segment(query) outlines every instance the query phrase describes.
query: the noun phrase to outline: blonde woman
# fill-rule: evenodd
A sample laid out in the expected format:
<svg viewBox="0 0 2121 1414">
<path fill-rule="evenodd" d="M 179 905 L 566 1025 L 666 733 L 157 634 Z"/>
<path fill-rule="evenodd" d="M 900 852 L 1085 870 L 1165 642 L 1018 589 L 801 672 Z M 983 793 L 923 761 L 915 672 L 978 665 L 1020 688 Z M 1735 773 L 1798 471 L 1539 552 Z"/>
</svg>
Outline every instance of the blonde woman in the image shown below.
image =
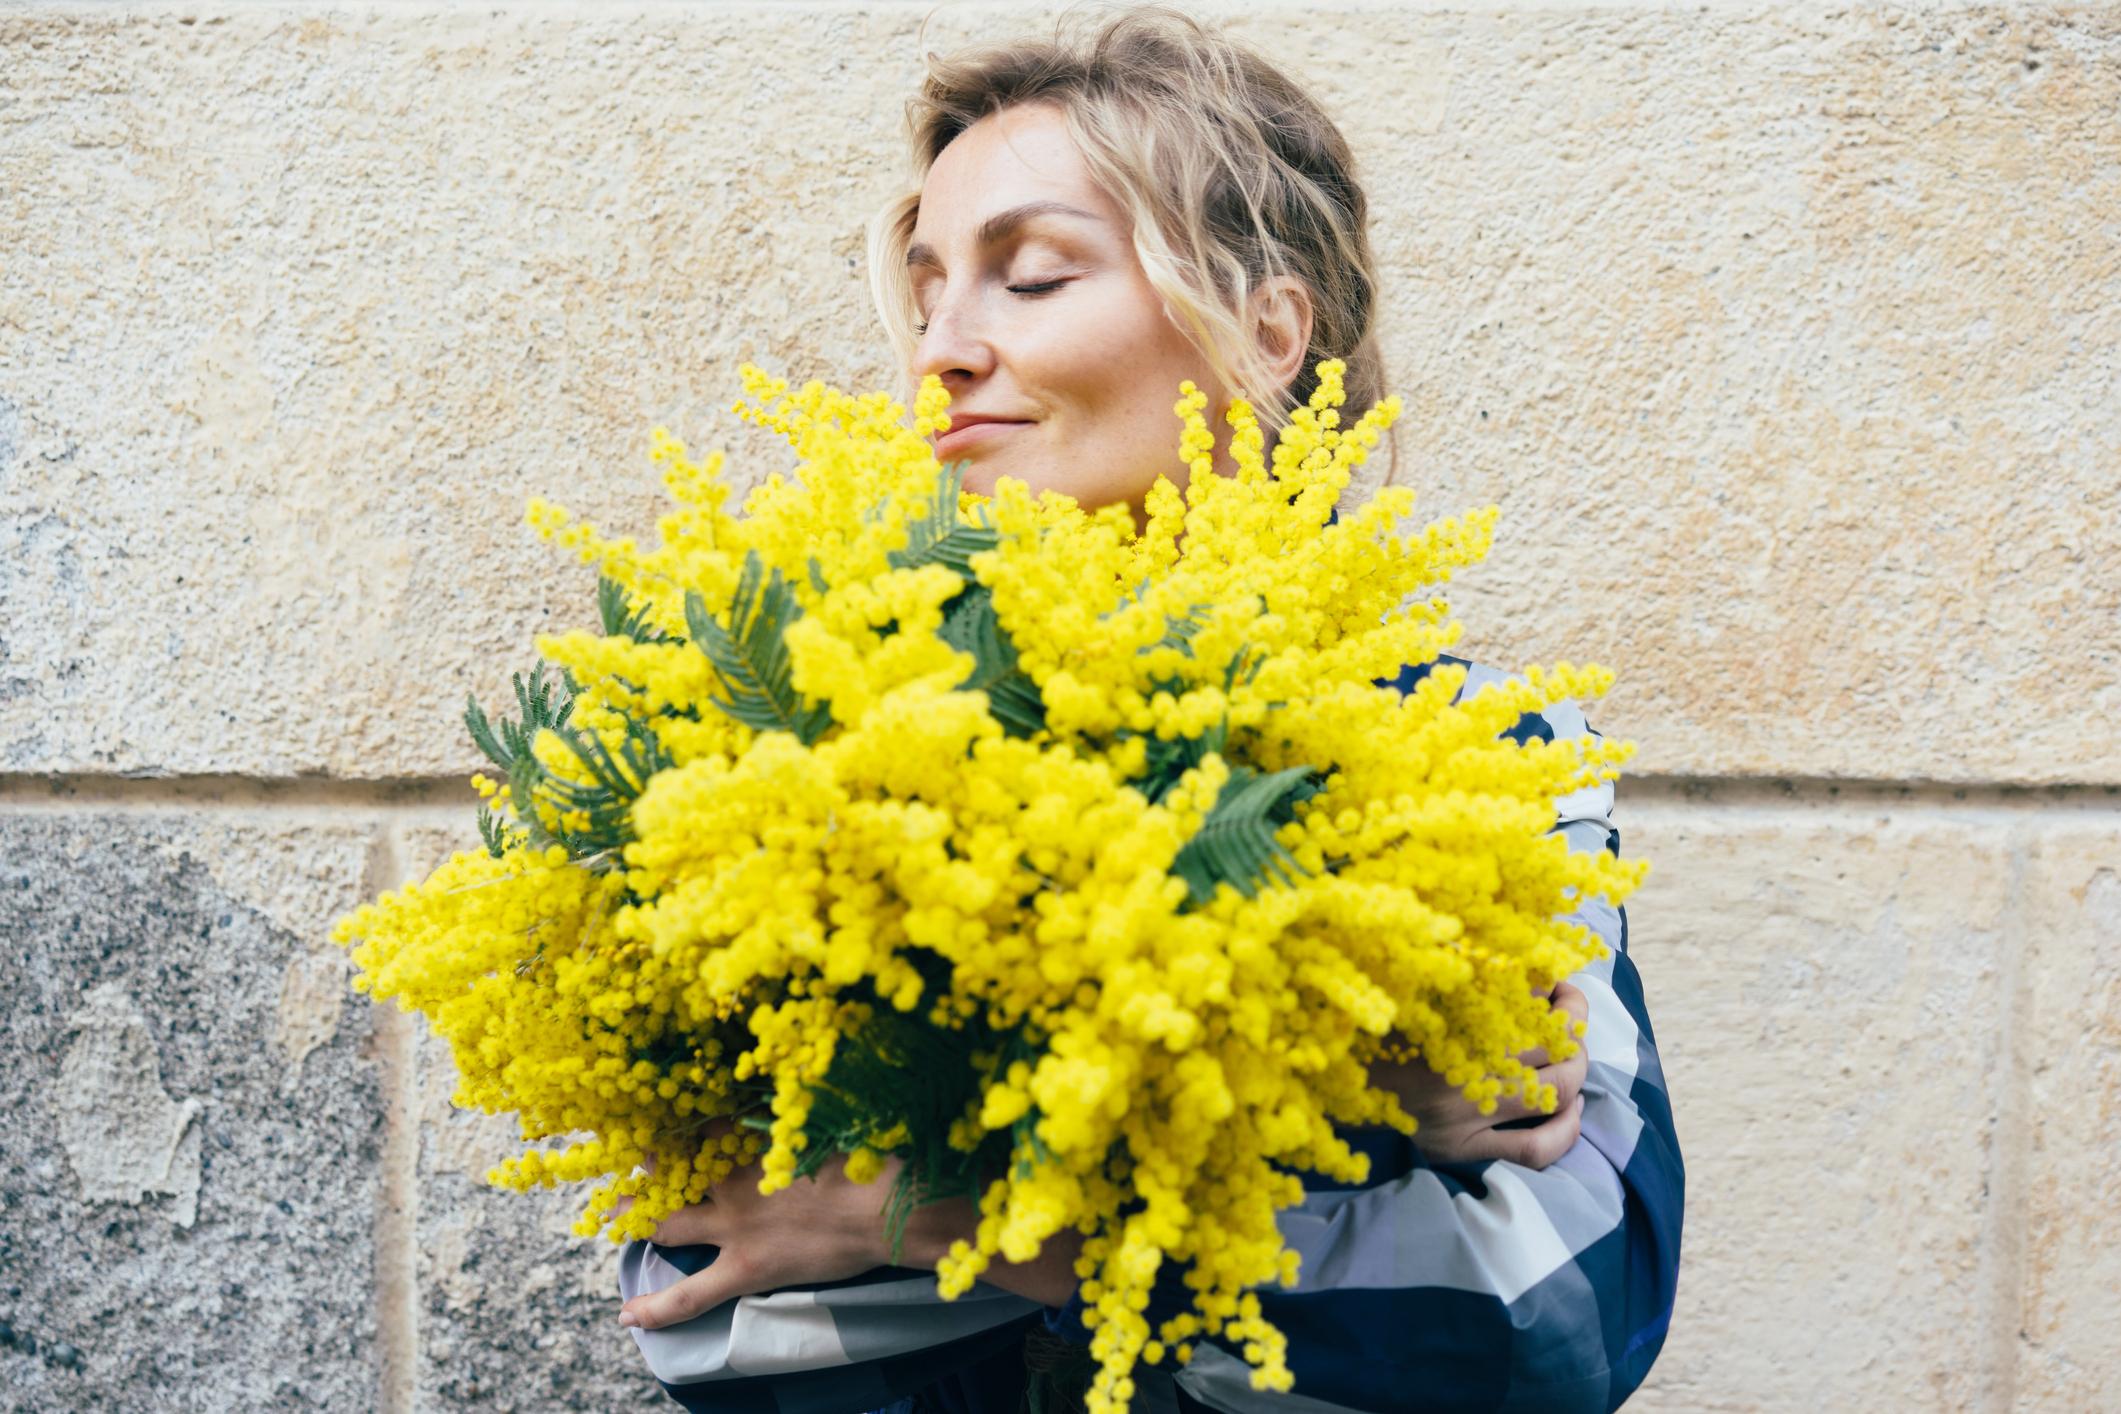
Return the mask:
<svg viewBox="0 0 2121 1414">
<path fill-rule="evenodd" d="M 1051 42 L 1008 43 L 938 60 L 908 110 L 919 183 L 871 225 L 871 269 L 878 306 L 911 380 L 938 375 L 954 398 L 938 455 L 970 462 L 966 486 L 987 493 L 1001 475 L 1069 492 L 1087 506 L 1141 503 L 1159 473 L 1183 479 L 1172 407 L 1180 380 L 1193 378 L 1219 407 L 1245 395 L 1271 428 L 1308 396 L 1317 361 L 1344 358 L 1352 412 L 1383 395 L 1365 196 L 1342 135 L 1311 98 L 1267 61 L 1174 11 L 1137 8 L 1081 35 L 1067 18 Z M 1140 1368 L 1137 1405 L 1173 1410 L 1612 1409 L 1638 1386 L 1662 1344 L 1676 1280 L 1684 1173 L 1623 913 L 1597 905 L 1576 916 L 1603 936 L 1614 954 L 1557 988 L 1554 1003 L 1590 1020 L 1586 1054 L 1542 1071 L 1563 1096 L 1551 1117 L 1508 1105 L 1484 1117 L 1418 1065 L 1379 1071 L 1422 1122 L 1414 1142 L 1386 1130 L 1349 1135 L 1372 1155 L 1372 1182 L 1356 1191 L 1320 1180 L 1281 1225 L 1303 1262 L 1296 1289 L 1260 1288 L 1264 1311 L 1289 1337 L 1295 1396 L 1254 1393 L 1239 1354 L 1203 1339 L 1186 1369 Z M 879 1200 L 895 1174 L 864 1187 L 830 1164 L 820 1177 L 762 1198 L 741 1174 L 622 1254 L 622 1316 L 666 1391 L 689 1408 L 781 1414 L 1015 1414 L 1030 1379 L 1085 1369 L 1073 1232 L 1054 1238 L 1034 1263 L 994 1262 L 985 1280 L 953 1304 L 935 1298 L 935 1259 L 977 1225 L 967 1201 L 918 1209 L 901 1267 L 890 1267 Z M 1564 800 L 1558 825 L 1575 848 L 1619 850 L 1610 785 Z M 1580 712 L 1565 703 L 1512 729 L 1548 737 L 1589 732 Z M 1466 695 L 1504 675 L 1470 664 Z M 1174 1271 L 1158 1302 L 1186 1295 Z"/>
</svg>

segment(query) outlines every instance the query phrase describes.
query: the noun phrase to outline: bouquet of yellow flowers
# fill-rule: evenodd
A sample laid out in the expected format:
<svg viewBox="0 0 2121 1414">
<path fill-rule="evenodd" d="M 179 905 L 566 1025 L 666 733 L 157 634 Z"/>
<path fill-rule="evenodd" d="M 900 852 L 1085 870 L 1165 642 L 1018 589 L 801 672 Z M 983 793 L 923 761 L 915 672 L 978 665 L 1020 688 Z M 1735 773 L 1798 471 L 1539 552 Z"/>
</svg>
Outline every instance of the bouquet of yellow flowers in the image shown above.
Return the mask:
<svg viewBox="0 0 2121 1414">
<path fill-rule="evenodd" d="M 1302 1169 L 1360 1184 L 1368 1167 L 1334 1126 L 1415 1126 L 1368 1066 L 1416 1056 L 1486 1108 L 1508 1093 L 1553 1108 L 1519 1051 L 1571 1055 L 1576 1039 L 1545 993 L 1604 949 L 1568 912 L 1593 894 L 1617 904 L 1642 882 L 1644 863 L 1571 850 L 1551 831 L 1557 798 L 1616 777 L 1631 743 L 1512 739 L 1520 715 L 1609 685 L 1606 669 L 1559 664 L 1454 703 L 1464 669 L 1442 664 L 1405 695 L 1389 679 L 1454 643 L 1460 626 L 1426 590 L 1487 553 L 1495 507 L 1402 536 L 1413 493 L 1390 487 L 1345 519 L 1335 502 L 1399 406 L 1392 398 L 1341 428 L 1341 364 L 1328 361 L 1272 449 L 1243 401 L 1226 411 L 1235 476 L 1215 475 L 1203 393 L 1180 387 L 1187 490 L 1159 478 L 1140 534 L 1125 504 L 1093 512 L 1005 477 L 983 498 L 937 462 L 928 435 L 948 425 L 942 384 L 926 378 L 913 405 L 776 380 L 746 365 L 742 414 L 783 434 L 800 460 L 728 514 L 719 454 L 700 465 L 659 428 L 653 452 L 677 505 L 648 551 L 533 501 L 530 523 L 599 568 L 600 630 L 544 635 L 512 720 L 468 709 L 469 732 L 499 775 L 475 777 L 482 844 L 338 921 L 362 990 L 423 1013 L 454 1048 L 461 1106 L 516 1113 L 533 1148 L 488 1175 L 509 1187 L 598 1179 L 577 1231 L 636 1238 L 747 1163 L 770 1192 L 841 1154 L 858 1182 L 903 1157 L 890 1219 L 941 1195 L 976 1197 L 983 1219 L 938 1268 L 942 1296 L 964 1293 L 996 1254 L 1022 1263 L 1065 1227 L 1078 1229 L 1097 1412 L 1125 1407 L 1137 1361 L 1186 1360 L 1202 1332 L 1241 1343 L 1258 1388 L 1289 1389 L 1284 1343 L 1247 1287 L 1297 1278 L 1275 1214 L 1300 1199 Z M 1149 1329 L 1149 1293 L 1163 1262 L 1183 1263 L 1192 1307 Z"/>
</svg>

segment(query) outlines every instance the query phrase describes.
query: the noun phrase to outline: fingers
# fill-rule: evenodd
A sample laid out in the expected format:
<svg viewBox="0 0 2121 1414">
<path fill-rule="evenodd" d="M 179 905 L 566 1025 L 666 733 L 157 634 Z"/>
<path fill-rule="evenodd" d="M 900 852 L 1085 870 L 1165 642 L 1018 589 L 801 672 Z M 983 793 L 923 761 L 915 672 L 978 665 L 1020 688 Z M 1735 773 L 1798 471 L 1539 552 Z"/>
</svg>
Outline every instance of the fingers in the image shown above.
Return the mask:
<svg viewBox="0 0 2121 1414">
<path fill-rule="evenodd" d="M 722 1214 L 711 1199 L 703 1202 L 679 1208 L 657 1224 L 652 1241 L 662 1246 L 680 1246 L 704 1244 L 720 1245 L 722 1239 L 716 1235 L 722 1227 Z"/>
<path fill-rule="evenodd" d="M 663 1246 L 680 1246 L 704 1244 L 720 1244 L 721 1239 L 715 1235 L 723 1223 L 723 1215 L 709 1198 L 701 1203 L 679 1208 L 660 1221 L 648 1240 Z M 628 1213 L 636 1200 L 632 1195 L 617 1198 L 610 1216 L 614 1221 Z"/>
<path fill-rule="evenodd" d="M 1512 1162 L 1534 1169 L 1543 1169 L 1557 1160 L 1575 1143 L 1581 1132 L 1582 1098 L 1580 1094 L 1574 1100 L 1538 1126 L 1516 1129 L 1487 1129 L 1467 1137 L 1463 1147 L 1469 1158 Z"/>
<path fill-rule="evenodd" d="M 1579 1097 L 1588 1075 L 1588 1056 L 1580 1052 L 1569 1061 L 1541 1069 L 1539 1075 L 1540 1081 L 1555 1086 L 1557 1114 Z"/>
<path fill-rule="evenodd" d="M 717 1204 L 710 1194 L 699 1202 L 676 1209 L 658 1222 L 649 1239 L 658 1245 L 677 1246 L 708 1244 L 720 1245 L 723 1239 L 716 1234 L 729 1226 L 731 1215 L 728 1204 Z M 615 1220 L 628 1213 L 636 1201 L 634 1195 L 624 1195 L 615 1200 L 611 1216 Z M 740 1169 L 733 1172 L 717 1190 L 729 1197 L 742 1198 L 741 1190 L 732 1191 L 733 1182 L 743 1177 L 745 1170 Z M 651 1176 L 655 1168 L 655 1156 L 651 1151 L 639 1166 Z"/>
<path fill-rule="evenodd" d="M 1588 1055 L 1581 1051 L 1568 1061 L 1542 1065 L 1526 1081 L 1527 1090 L 1539 1085 L 1553 1086 L 1555 1094 L 1554 1110 L 1534 1109 L 1519 1093 L 1500 1097 L 1492 1114 L 1483 1118 L 1483 1124 L 1492 1125 L 1562 1114 L 1579 1095 L 1588 1077 Z"/>
<path fill-rule="evenodd" d="M 1582 1055 L 1581 1041 L 1589 1021 L 1589 1007 L 1587 994 L 1567 981 L 1558 982 L 1551 996 L 1552 1008 L 1566 1013 L 1573 1021 L 1572 1031 L 1578 1039 L 1577 1055 Z M 1545 1047 L 1536 1047 L 1519 1054 L 1519 1059 L 1529 1066 L 1539 1068 L 1547 1066 L 1553 1060 Z"/>
<path fill-rule="evenodd" d="M 739 1257 L 725 1248 L 709 1266 L 658 1292 L 641 1295 L 623 1304 L 619 1319 L 620 1326 L 652 1330 L 687 1321 L 727 1301 L 760 1289 Z"/>
<path fill-rule="evenodd" d="M 1552 1109 L 1534 1108 L 1525 1104 L 1520 1096 L 1507 1101 L 1518 1111 L 1517 1118 L 1537 1117 L 1543 1119 L 1562 1114 L 1580 1095 L 1587 1079 L 1588 1063 L 1580 1058 L 1546 1067 L 1537 1072 L 1538 1083 L 1553 1087 L 1554 1101 Z"/>
<path fill-rule="evenodd" d="M 1589 1002 L 1587 994 L 1567 981 L 1562 981 L 1556 985 L 1552 1000 L 1554 1008 L 1564 1012 L 1573 1020 L 1572 1033 L 1580 1042 L 1587 1031 L 1589 1019 Z"/>
</svg>

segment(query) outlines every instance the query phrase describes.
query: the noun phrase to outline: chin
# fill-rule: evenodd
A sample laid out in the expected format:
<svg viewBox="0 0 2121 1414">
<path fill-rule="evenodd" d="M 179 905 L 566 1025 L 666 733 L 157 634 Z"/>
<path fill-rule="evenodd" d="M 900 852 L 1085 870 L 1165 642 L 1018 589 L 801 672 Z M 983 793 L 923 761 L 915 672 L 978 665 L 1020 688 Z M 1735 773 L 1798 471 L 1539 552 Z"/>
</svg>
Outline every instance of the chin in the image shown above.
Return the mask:
<svg viewBox="0 0 2121 1414">
<path fill-rule="evenodd" d="M 1010 465 L 1008 458 L 983 458 L 967 464 L 961 483 L 963 489 L 991 498 L 1000 479 L 1007 477 L 1026 483 L 1034 500 L 1042 490 L 1041 480 L 1034 474 L 1029 475 Z"/>
<path fill-rule="evenodd" d="M 1034 501 L 1049 489 L 1073 496 L 1077 494 L 1064 486 L 1056 485 L 1046 469 L 1040 467 L 1034 458 L 1029 469 L 1017 464 L 1027 459 L 996 456 L 969 460 L 961 480 L 961 489 L 991 498 L 1000 479 L 1009 478 L 1023 483 Z"/>
</svg>

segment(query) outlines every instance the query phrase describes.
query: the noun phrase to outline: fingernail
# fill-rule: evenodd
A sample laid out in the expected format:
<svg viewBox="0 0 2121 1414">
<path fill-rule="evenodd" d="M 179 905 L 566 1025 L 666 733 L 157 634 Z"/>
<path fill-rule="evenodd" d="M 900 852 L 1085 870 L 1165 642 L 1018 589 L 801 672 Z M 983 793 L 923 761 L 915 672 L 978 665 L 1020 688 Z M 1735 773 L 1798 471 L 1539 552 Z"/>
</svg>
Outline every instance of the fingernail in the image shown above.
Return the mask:
<svg viewBox="0 0 2121 1414">
<path fill-rule="evenodd" d="M 635 1328 L 639 1326 L 639 1319 L 631 1310 L 621 1310 L 618 1319 L 620 1326 L 626 1328 Z"/>
</svg>

